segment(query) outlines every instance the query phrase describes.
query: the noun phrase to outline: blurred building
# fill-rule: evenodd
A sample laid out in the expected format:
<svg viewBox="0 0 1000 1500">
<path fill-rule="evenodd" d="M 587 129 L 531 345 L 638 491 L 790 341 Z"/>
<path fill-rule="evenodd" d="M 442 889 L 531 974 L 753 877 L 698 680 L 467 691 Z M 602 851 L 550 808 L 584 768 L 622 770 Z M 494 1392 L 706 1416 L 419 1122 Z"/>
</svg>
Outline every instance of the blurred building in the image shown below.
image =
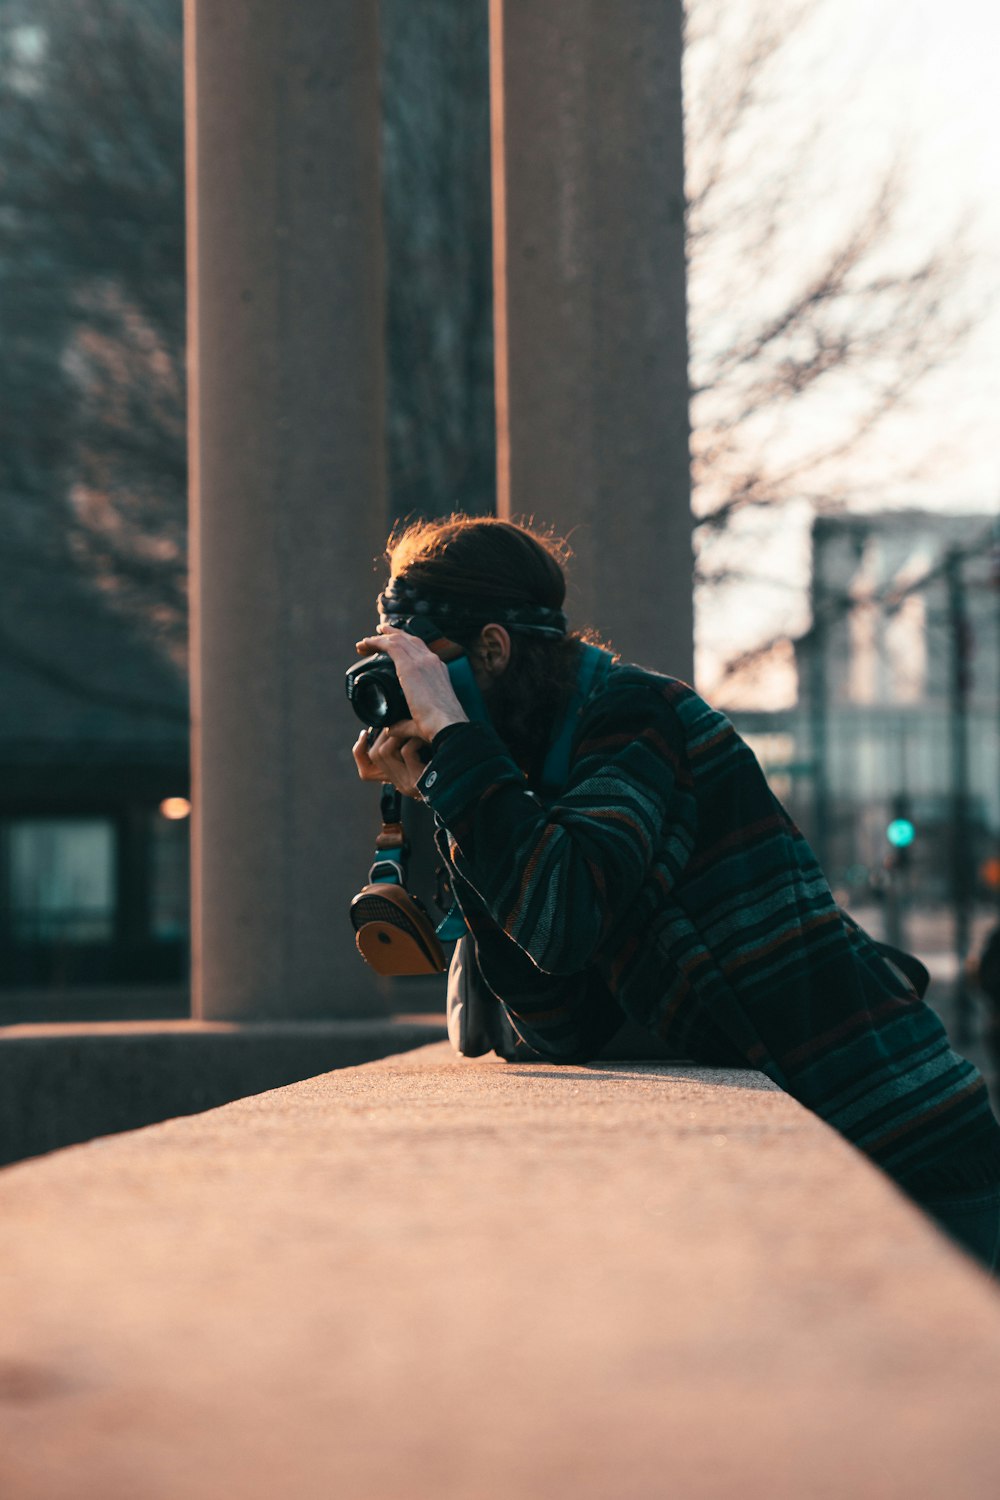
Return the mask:
<svg viewBox="0 0 1000 1500">
<path fill-rule="evenodd" d="M 149 988 L 157 1013 L 183 1008 L 188 966 L 188 761 L 186 685 L 159 653 L 70 573 L 21 568 L 4 589 L 0 612 L 0 996 L 0 1014 L 7 1018 L 48 1014 L 55 1004 L 64 1015 L 115 1013 L 114 988 L 129 986 L 130 1012 L 142 1011 L 144 986 Z"/>
<path fill-rule="evenodd" d="M 929 902 L 952 899 L 956 859 L 965 862 L 969 894 L 988 894 L 1000 828 L 1000 576 L 996 532 L 989 516 L 906 511 L 818 518 L 813 526 L 812 628 L 794 644 L 799 686 L 797 707 L 783 714 L 737 713 L 732 716 L 757 749 L 776 788 L 812 840 L 834 884 L 854 894 L 877 879 L 891 850 L 886 831 L 895 819 L 913 823 L 914 839 L 905 858 L 913 891 Z"/>
</svg>

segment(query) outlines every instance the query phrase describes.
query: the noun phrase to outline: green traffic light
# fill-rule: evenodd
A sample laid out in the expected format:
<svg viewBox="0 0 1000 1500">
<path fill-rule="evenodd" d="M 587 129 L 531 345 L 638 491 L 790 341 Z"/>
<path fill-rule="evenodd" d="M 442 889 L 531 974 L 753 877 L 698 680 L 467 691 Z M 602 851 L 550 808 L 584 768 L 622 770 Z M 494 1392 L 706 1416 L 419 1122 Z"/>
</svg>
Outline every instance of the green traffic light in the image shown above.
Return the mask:
<svg viewBox="0 0 1000 1500">
<path fill-rule="evenodd" d="M 897 818 L 888 824 L 886 831 L 886 836 L 890 844 L 895 848 L 900 849 L 909 847 L 913 843 L 915 836 L 915 826 L 908 818 Z"/>
</svg>

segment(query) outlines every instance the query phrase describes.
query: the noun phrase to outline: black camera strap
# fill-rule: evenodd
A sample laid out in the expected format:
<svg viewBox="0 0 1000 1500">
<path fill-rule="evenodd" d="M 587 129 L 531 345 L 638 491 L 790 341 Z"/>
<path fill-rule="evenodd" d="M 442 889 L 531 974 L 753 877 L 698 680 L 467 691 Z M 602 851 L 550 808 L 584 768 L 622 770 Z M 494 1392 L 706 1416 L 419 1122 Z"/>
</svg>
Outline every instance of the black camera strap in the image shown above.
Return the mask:
<svg viewBox="0 0 1000 1500">
<path fill-rule="evenodd" d="M 410 847 L 402 820 L 402 795 L 392 784 L 386 783 L 382 786 L 380 801 L 381 828 L 376 840 L 375 858 L 369 871 L 369 884 L 394 884 L 408 895 L 407 880 Z M 464 918 L 450 893 L 450 886 L 443 887 L 439 879 L 439 905 L 446 913 L 436 928 L 436 936 L 442 941 L 452 941 L 463 935 L 467 930 Z"/>
<path fill-rule="evenodd" d="M 387 783 L 382 786 L 380 803 L 381 826 L 367 884 L 351 901 L 350 915 L 359 951 L 372 968 L 385 977 L 440 973 L 447 967 L 446 959 L 432 921 L 424 906 L 407 888 L 407 873 L 410 848 L 402 821 L 402 796 L 396 788 Z"/>
<path fill-rule="evenodd" d="M 386 783 L 382 785 L 380 803 L 381 828 L 376 840 L 374 861 L 369 871 L 368 882 L 388 881 L 405 887 L 410 848 L 402 823 L 402 795 L 392 784 Z"/>
</svg>

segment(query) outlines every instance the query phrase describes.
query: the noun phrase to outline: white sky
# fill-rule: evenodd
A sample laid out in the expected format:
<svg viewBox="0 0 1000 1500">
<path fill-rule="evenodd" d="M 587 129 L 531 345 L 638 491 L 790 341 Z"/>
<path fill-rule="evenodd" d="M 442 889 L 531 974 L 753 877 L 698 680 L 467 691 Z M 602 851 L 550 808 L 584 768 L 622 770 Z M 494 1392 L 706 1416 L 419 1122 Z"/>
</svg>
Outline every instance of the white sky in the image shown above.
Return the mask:
<svg viewBox="0 0 1000 1500">
<path fill-rule="evenodd" d="M 994 505 L 1000 497 L 1000 419 L 1000 295 L 1000 6 L 981 0 L 950 0 L 944 7 L 921 0 L 839 0 L 839 29 L 852 40 L 844 55 L 845 64 L 856 68 L 872 129 L 901 139 L 911 149 L 914 172 L 909 229 L 917 239 L 922 233 L 930 244 L 938 231 L 970 210 L 975 220 L 971 238 L 982 260 L 969 285 L 995 304 L 984 312 L 979 330 L 944 384 L 949 399 L 933 394 L 935 420 L 946 419 L 959 401 L 975 425 L 962 466 L 950 478 L 955 502 L 973 507 Z"/>
<path fill-rule="evenodd" d="M 805 117 L 818 108 L 832 112 L 840 130 L 844 179 L 841 189 L 845 215 L 895 149 L 902 146 L 911 166 L 908 197 L 900 228 L 915 251 L 932 246 L 969 211 L 975 217 L 970 238 L 976 255 L 963 291 L 977 311 L 977 331 L 951 367 L 937 375 L 911 414 L 898 422 L 891 441 L 901 447 L 939 439 L 947 454 L 942 464 L 893 488 L 893 502 L 942 509 L 994 511 L 1000 507 L 1000 10 L 999 0 L 951 0 L 943 6 L 924 0 L 817 0 L 816 18 L 802 38 L 802 91 L 790 90 L 789 108 Z M 751 642 L 785 630 L 800 631 L 807 623 L 804 593 L 808 578 L 807 515 L 755 516 L 745 523 L 753 556 L 775 561 L 774 585 L 743 585 L 739 594 L 699 618 L 699 679 L 711 695 L 719 662 Z M 741 639 L 734 641 L 732 620 L 739 617 Z"/>
</svg>

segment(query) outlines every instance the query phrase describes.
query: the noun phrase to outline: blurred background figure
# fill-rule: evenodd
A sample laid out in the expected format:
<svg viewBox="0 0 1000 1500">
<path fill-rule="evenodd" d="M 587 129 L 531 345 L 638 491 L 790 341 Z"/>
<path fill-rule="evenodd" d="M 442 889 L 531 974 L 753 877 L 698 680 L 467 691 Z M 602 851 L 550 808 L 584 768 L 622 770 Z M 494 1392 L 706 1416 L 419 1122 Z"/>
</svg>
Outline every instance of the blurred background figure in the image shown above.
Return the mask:
<svg viewBox="0 0 1000 1500">
<path fill-rule="evenodd" d="M 974 965 L 972 977 L 979 989 L 985 1006 L 984 1044 L 995 1075 L 1000 1072 L 1000 922 L 990 930 Z"/>
</svg>

